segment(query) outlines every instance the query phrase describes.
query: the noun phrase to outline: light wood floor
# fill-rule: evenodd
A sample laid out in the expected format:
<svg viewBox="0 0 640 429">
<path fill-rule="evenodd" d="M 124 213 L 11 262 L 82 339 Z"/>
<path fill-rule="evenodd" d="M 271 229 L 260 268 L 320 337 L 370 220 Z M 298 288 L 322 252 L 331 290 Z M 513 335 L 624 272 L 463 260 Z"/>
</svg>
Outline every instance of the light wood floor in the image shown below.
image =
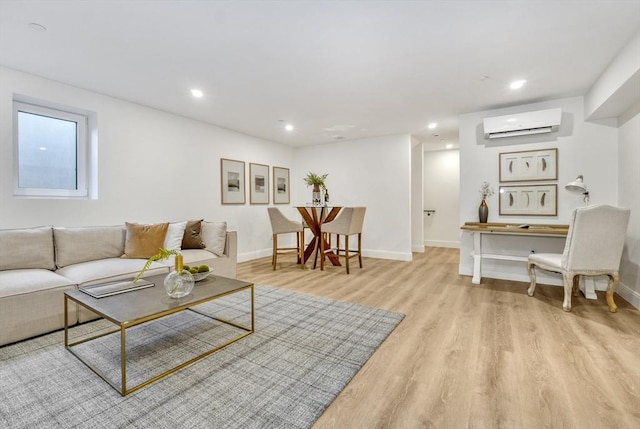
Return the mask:
<svg viewBox="0 0 640 429">
<path fill-rule="evenodd" d="M 288 254 L 280 258 L 278 270 L 272 271 L 269 257 L 239 264 L 238 278 L 256 283 L 403 312 L 406 317 L 317 421 L 313 428 L 640 428 L 640 312 L 617 295 L 618 313 L 609 313 L 602 292 L 594 302 L 581 296 L 574 298 L 572 313 L 562 312 L 562 287 L 538 286 L 534 297 L 527 297 L 525 283 L 484 279 L 482 285 L 472 285 L 470 277 L 458 275 L 458 249 L 427 248 L 425 254 L 415 253 L 412 263 L 364 258 L 364 268 L 355 267 L 348 277 L 342 267 L 302 271 Z"/>
</svg>

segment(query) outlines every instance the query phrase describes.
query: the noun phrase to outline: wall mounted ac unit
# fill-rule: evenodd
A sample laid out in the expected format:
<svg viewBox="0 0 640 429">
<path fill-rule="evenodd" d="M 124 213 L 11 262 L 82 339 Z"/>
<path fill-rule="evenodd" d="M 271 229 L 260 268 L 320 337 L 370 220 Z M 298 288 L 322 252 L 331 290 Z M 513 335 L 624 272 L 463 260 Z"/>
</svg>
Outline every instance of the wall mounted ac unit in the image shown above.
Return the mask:
<svg viewBox="0 0 640 429">
<path fill-rule="evenodd" d="M 558 130 L 561 122 L 562 113 L 560 107 L 552 109 L 511 114 L 497 117 L 485 118 L 483 122 L 484 128 L 484 138 L 489 139 L 554 132 Z"/>
</svg>

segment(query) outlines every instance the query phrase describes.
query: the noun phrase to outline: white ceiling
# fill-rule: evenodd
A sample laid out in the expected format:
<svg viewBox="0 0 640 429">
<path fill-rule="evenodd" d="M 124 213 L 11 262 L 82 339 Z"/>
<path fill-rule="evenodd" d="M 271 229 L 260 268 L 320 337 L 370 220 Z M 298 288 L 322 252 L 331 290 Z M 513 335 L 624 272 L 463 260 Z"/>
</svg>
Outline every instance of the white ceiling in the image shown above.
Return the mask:
<svg viewBox="0 0 640 429">
<path fill-rule="evenodd" d="M 296 146 L 408 132 L 433 148 L 458 141 L 457 114 L 585 94 L 616 54 L 640 28 L 640 0 L 428 1 L 302 1 L 0 0 L 0 64 L 5 66 L 252 135 Z M 518 92 L 507 89 L 513 79 L 525 79 L 529 82 Z M 203 99 L 193 99 L 188 90 L 197 87 L 205 92 Z M 431 121 L 440 123 L 435 135 L 425 127 Z M 33 30 L 28 24 L 37 23 L 47 28 L 45 32 Z M 284 132 L 284 122 L 296 126 L 292 133 Z"/>
</svg>

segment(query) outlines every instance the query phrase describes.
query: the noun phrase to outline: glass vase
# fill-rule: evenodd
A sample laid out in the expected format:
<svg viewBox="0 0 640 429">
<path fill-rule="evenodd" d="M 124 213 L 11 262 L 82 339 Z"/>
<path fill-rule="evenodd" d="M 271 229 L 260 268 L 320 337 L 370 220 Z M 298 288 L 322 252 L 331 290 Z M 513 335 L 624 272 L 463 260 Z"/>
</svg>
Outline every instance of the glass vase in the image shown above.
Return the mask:
<svg viewBox="0 0 640 429">
<path fill-rule="evenodd" d="M 312 196 L 312 205 L 315 206 L 321 206 L 322 204 L 322 194 L 320 190 L 320 186 L 315 184 L 313 189 Z"/>
<path fill-rule="evenodd" d="M 195 283 L 193 276 L 189 271 L 183 269 L 183 255 L 176 255 L 175 260 L 175 270 L 170 273 L 165 277 L 164 286 L 166 293 L 172 298 L 181 298 L 187 296 L 193 290 Z"/>
</svg>

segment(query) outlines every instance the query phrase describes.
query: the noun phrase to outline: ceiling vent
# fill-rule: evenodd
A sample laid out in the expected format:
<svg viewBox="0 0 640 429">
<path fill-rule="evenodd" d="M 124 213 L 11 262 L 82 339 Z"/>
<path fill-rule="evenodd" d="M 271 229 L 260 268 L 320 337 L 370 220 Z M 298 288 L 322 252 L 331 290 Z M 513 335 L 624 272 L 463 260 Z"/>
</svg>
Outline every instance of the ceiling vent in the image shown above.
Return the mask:
<svg viewBox="0 0 640 429">
<path fill-rule="evenodd" d="M 485 139 L 490 139 L 555 132 L 559 129 L 562 113 L 560 107 L 552 109 L 511 114 L 497 117 L 485 118 L 483 122 Z"/>
</svg>

